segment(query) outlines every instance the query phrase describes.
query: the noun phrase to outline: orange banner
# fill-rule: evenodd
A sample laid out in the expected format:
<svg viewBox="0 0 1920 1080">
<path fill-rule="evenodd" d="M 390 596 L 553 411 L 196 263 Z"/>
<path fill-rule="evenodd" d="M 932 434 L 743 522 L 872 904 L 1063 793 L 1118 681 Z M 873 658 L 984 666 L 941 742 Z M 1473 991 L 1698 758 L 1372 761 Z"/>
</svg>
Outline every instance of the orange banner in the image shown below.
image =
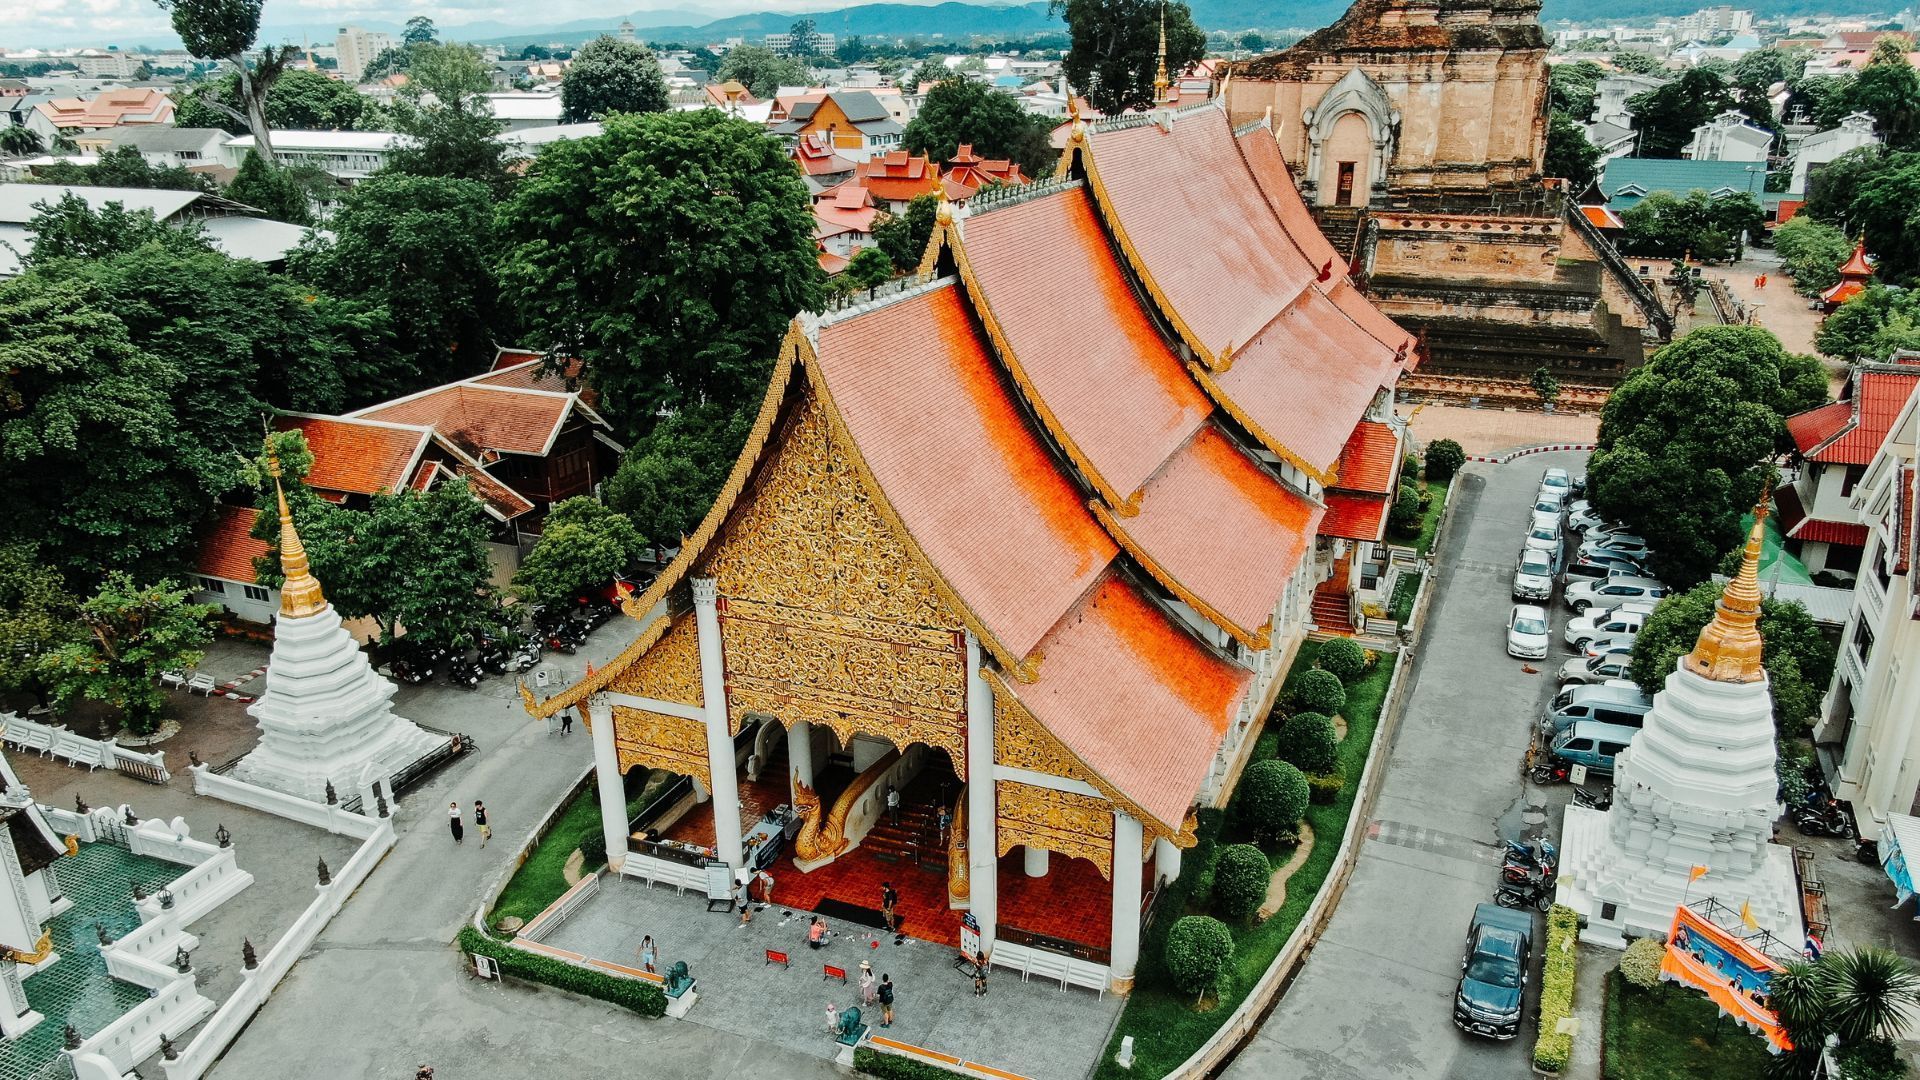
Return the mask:
<svg viewBox="0 0 1920 1080">
<path fill-rule="evenodd" d="M 1793 1048 L 1770 1005 L 1768 991 L 1772 974 L 1781 968 L 1777 962 L 1716 924 L 1683 906 L 1677 908 L 1660 969 L 1666 977 L 1705 992 L 1723 1012 L 1764 1036 L 1777 1052 Z"/>
</svg>

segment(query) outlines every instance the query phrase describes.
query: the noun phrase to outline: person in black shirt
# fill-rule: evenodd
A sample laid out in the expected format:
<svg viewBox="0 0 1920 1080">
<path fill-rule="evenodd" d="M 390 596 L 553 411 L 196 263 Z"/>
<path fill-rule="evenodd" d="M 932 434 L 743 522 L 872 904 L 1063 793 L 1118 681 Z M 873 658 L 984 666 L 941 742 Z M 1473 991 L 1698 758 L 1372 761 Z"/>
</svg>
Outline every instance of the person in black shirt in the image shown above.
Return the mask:
<svg viewBox="0 0 1920 1080">
<path fill-rule="evenodd" d="M 898 928 L 898 921 L 896 913 L 896 908 L 899 898 L 891 882 L 883 882 L 882 904 L 883 916 L 888 932 L 896 932 Z"/>
<path fill-rule="evenodd" d="M 893 1015 L 895 995 L 894 986 L 890 980 L 890 975 L 882 974 L 878 989 L 878 995 L 882 1008 L 883 1018 L 882 1027 L 890 1027 L 893 1021 Z"/>
</svg>

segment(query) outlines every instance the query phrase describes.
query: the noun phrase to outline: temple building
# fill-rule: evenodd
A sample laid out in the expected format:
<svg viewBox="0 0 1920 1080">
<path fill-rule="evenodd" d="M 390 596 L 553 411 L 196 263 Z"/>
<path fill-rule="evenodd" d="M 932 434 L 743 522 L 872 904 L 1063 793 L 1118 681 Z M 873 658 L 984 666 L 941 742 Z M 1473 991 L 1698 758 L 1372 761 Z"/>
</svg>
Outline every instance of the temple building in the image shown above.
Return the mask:
<svg viewBox="0 0 1920 1080">
<path fill-rule="evenodd" d="M 1587 220 L 1558 180 L 1543 177 L 1547 119 L 1547 44 L 1538 21 L 1539 0 L 1357 0 L 1341 19 L 1281 52 L 1232 64 L 1223 91 L 1236 124 L 1268 118 L 1305 198 L 1343 260 L 1349 261 L 1380 310 L 1423 335 L 1429 353 L 1422 372 L 1523 378 L 1544 363 L 1568 383 L 1611 384 L 1671 335 L 1671 319 L 1656 297 Z"/>
<path fill-rule="evenodd" d="M 540 717 L 577 707 L 589 718 L 610 861 L 626 876 L 709 886 L 711 866 L 775 868 L 782 906 L 802 911 L 877 907 L 881 880 L 895 883 L 909 935 L 955 944 L 967 912 L 994 964 L 1124 992 L 1135 973 L 1143 908 L 1192 842 L 1195 809 L 1220 803 L 1243 765 L 1312 614 L 1315 587 L 1373 557 L 1406 440 L 1392 409 L 1395 383 L 1414 360 L 1413 339 L 1362 297 L 1314 223 L 1264 122 L 1235 129 L 1218 101 L 1074 126 L 1057 176 L 1038 184 L 983 190 L 964 207 L 943 204 L 920 274 L 876 300 L 796 321 L 783 344 L 752 436 L 712 511 L 657 582 L 625 606 L 640 635 L 616 660 L 560 694 L 526 703 Z M 683 777 L 684 798 L 630 821 L 626 801 L 660 771 Z M 882 814 L 887 791 L 902 793 L 900 814 Z"/>
<path fill-rule="evenodd" d="M 1763 667 L 1758 573 L 1766 513 L 1764 504 L 1757 509 L 1738 574 L 1725 587 L 1714 617 L 1657 693 L 1642 730 L 1616 758 L 1614 801 L 1606 812 L 1576 805 L 1566 808 L 1557 900 L 1584 916 L 1583 939 L 1621 947 L 1624 936 L 1664 936 L 1678 905 L 1711 897 L 1728 910 L 1739 910 L 1779 941 L 1797 945 L 1803 939 L 1798 885 L 1791 848 L 1773 843 L 1773 824 L 1780 813 L 1774 725 L 1769 680 Z"/>
</svg>

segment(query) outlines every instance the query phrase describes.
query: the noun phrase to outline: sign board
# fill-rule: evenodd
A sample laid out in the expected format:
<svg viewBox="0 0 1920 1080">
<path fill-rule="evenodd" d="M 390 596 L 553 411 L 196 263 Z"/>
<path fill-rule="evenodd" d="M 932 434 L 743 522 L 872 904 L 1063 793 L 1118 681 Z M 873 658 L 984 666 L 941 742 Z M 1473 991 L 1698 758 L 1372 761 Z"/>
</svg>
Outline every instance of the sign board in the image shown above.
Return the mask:
<svg viewBox="0 0 1920 1080">
<path fill-rule="evenodd" d="M 1587 777 L 1587 766 L 1583 764 L 1572 764 L 1569 773 L 1569 782 L 1576 787 L 1581 787 L 1585 785 Z"/>
<path fill-rule="evenodd" d="M 1792 1047 L 1772 1007 L 1770 999 L 1770 978 L 1782 965 L 1728 928 L 1723 927 L 1682 905 L 1676 908 L 1661 966 L 1662 978 L 1701 990 L 1728 1016 L 1767 1039 L 1778 1052 Z"/>
<path fill-rule="evenodd" d="M 979 923 L 971 911 L 961 913 L 960 950 L 963 956 L 976 966 L 981 966 L 981 944 Z"/>
<path fill-rule="evenodd" d="M 723 903 L 727 904 L 727 910 L 731 911 L 735 896 L 735 885 L 731 866 L 725 862 L 715 861 L 706 864 L 705 871 L 707 877 L 706 888 L 706 895 L 709 905 L 709 910 L 713 910 L 716 904 Z"/>
<path fill-rule="evenodd" d="M 497 962 L 491 957 L 477 953 L 471 954 L 474 965 L 475 973 L 480 978 L 497 980 L 500 976 L 499 968 Z"/>
</svg>

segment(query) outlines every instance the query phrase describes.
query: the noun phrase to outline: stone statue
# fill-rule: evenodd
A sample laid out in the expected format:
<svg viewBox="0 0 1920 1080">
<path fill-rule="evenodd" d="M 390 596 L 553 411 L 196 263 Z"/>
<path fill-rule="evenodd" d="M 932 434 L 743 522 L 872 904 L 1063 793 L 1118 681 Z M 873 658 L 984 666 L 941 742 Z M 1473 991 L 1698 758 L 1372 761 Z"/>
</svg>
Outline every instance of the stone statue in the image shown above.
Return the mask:
<svg viewBox="0 0 1920 1080">
<path fill-rule="evenodd" d="M 693 982 L 687 963 L 683 961 L 678 961 L 670 968 L 665 981 L 665 991 L 670 998 L 679 996 L 692 986 Z"/>
</svg>

